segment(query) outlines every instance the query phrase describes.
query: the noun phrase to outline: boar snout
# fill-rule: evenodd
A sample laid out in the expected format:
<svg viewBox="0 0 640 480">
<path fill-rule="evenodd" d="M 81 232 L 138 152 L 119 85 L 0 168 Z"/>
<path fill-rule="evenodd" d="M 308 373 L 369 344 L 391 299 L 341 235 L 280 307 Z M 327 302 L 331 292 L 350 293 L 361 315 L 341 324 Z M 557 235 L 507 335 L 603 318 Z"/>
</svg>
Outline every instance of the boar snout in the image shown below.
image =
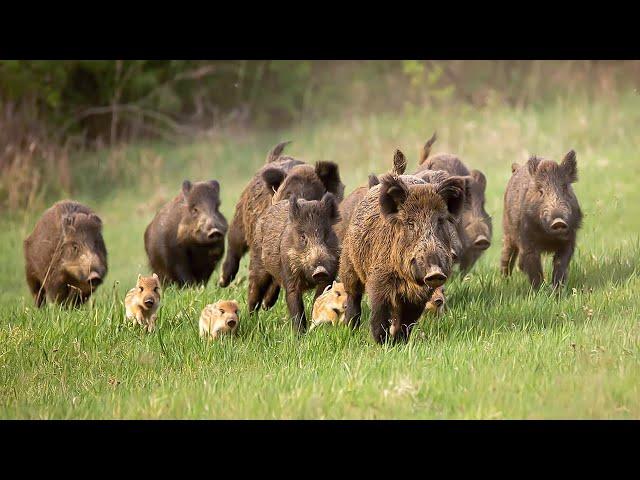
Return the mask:
<svg viewBox="0 0 640 480">
<path fill-rule="evenodd" d="M 223 238 L 224 234 L 222 231 L 217 228 L 212 227 L 208 229 L 207 233 L 207 237 L 211 240 L 219 240 Z"/>
<path fill-rule="evenodd" d="M 484 235 L 479 235 L 475 240 L 473 246 L 477 249 L 481 250 L 485 250 L 490 247 L 490 242 L 488 238 Z"/>
<path fill-rule="evenodd" d="M 103 276 L 99 273 L 95 271 L 91 271 L 88 277 L 87 276 L 87 281 L 94 287 L 101 285 L 103 281 L 102 277 Z"/>
<path fill-rule="evenodd" d="M 439 266 L 432 266 L 427 273 L 424 278 L 424 283 L 433 288 L 439 287 L 443 285 L 447 279 L 447 274 L 446 276 Z"/>
<path fill-rule="evenodd" d="M 329 274 L 325 267 L 324 267 L 320 265 L 316 267 L 312 275 L 312 277 L 315 282 L 319 282 L 327 280 L 329 278 Z"/>
<path fill-rule="evenodd" d="M 568 224 L 562 218 L 556 217 L 551 222 L 550 226 L 552 230 L 560 232 L 565 231 L 567 230 L 568 226 Z"/>
</svg>

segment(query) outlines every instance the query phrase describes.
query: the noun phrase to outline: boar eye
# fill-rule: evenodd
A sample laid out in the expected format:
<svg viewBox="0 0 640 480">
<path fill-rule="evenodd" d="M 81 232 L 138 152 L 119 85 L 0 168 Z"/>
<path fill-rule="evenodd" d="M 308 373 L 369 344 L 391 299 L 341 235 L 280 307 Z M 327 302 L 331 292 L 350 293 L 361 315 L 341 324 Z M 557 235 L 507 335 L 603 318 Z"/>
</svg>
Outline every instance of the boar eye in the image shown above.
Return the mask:
<svg viewBox="0 0 640 480">
<path fill-rule="evenodd" d="M 544 195 L 544 192 L 542 188 L 540 188 L 539 187 L 538 192 L 541 196 Z"/>
<path fill-rule="evenodd" d="M 299 237 L 301 242 L 301 243 L 306 244 L 307 238 L 305 234 L 303 232 L 302 235 L 301 233 Z"/>
</svg>

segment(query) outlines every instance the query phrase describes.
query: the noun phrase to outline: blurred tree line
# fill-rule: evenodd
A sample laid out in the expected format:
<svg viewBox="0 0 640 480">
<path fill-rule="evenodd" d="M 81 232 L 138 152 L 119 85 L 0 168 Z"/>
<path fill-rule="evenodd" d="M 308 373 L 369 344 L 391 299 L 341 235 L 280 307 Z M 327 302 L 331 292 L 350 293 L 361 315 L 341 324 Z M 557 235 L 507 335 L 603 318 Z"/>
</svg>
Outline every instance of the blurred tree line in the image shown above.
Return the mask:
<svg viewBox="0 0 640 480">
<path fill-rule="evenodd" d="M 640 76 L 640 62 L 602 61 L 309 61 L 231 60 L 209 61 L 177 60 L 82 60 L 0 61 L 0 210 L 29 206 L 48 189 L 52 192 L 72 192 L 73 151 L 151 138 L 178 141 L 217 132 L 251 128 L 279 128 L 292 124 L 345 116 L 388 111 L 401 113 L 407 109 L 437 107 L 461 102 L 480 109 L 499 103 L 522 109 L 554 98 L 580 95 L 584 101 L 617 96 L 629 87 L 637 90 Z"/>
</svg>

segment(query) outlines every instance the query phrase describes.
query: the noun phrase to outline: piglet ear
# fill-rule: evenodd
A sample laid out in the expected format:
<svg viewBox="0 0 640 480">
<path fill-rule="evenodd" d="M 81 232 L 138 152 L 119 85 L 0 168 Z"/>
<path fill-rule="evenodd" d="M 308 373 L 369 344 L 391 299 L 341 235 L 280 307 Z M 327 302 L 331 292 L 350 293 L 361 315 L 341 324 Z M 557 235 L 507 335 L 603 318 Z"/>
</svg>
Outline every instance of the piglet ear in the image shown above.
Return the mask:
<svg viewBox="0 0 640 480">
<path fill-rule="evenodd" d="M 340 220 L 340 216 L 338 207 L 337 202 L 335 197 L 332 193 L 328 192 L 323 195 L 321 202 L 326 217 L 332 225 L 338 223 Z"/>
<path fill-rule="evenodd" d="M 467 179 L 470 177 L 452 176 L 439 183 L 437 186 L 436 192 L 442 197 L 447 205 L 447 208 L 450 213 L 455 216 L 459 214 L 463 207 L 465 199 L 465 194 Z"/>
<path fill-rule="evenodd" d="M 139 282 L 142 276 L 140 273 L 139 273 L 137 277 L 137 282 Z"/>
<path fill-rule="evenodd" d="M 540 159 L 535 156 L 530 157 L 530 158 L 527 163 L 527 167 L 530 175 L 533 177 L 535 176 L 538 166 L 540 162 Z"/>
<path fill-rule="evenodd" d="M 287 174 L 281 168 L 271 167 L 264 170 L 261 175 L 263 181 L 267 189 L 271 195 L 273 195 L 285 179 Z"/>
<path fill-rule="evenodd" d="M 156 273 L 152 273 L 154 274 L 152 275 L 154 279 L 159 280 L 159 278 L 157 274 Z"/>
<path fill-rule="evenodd" d="M 407 198 L 409 191 L 407 185 L 398 177 L 391 174 L 386 174 L 381 177 L 381 187 L 379 195 L 379 202 L 381 213 L 387 220 L 392 221 L 396 219 L 399 212 Z"/>
<path fill-rule="evenodd" d="M 300 204 L 299 206 L 297 195 L 293 194 L 292 194 L 289 199 L 289 220 L 294 221 L 299 217 L 300 213 Z"/>
<path fill-rule="evenodd" d="M 470 172 L 473 179 L 479 186 L 483 192 L 486 190 L 487 181 L 485 175 L 480 171 L 475 169 Z"/>
<path fill-rule="evenodd" d="M 188 180 L 184 180 L 182 184 L 182 191 L 185 196 L 191 191 L 192 187 L 192 183 Z"/>
<path fill-rule="evenodd" d="M 577 173 L 577 166 L 576 153 L 574 150 L 570 150 L 565 156 L 561 163 L 561 167 L 564 171 L 570 184 L 576 182 L 578 178 Z"/>
</svg>

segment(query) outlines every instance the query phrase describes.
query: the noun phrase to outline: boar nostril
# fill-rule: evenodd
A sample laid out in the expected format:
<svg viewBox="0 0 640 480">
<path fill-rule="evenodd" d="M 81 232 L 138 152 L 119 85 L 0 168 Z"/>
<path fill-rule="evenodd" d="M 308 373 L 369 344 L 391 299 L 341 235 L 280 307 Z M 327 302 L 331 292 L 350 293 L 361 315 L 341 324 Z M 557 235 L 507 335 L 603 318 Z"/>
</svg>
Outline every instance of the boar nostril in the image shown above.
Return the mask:
<svg viewBox="0 0 640 480">
<path fill-rule="evenodd" d="M 567 223 L 563 220 L 559 218 L 555 218 L 551 223 L 551 229 L 556 230 L 564 230 L 568 228 L 568 227 Z"/>
<path fill-rule="evenodd" d="M 208 232 L 208 238 L 211 239 L 218 239 L 222 237 L 223 237 L 223 233 L 220 230 L 213 228 Z"/>
<path fill-rule="evenodd" d="M 474 242 L 474 246 L 479 249 L 483 250 L 487 249 L 490 245 L 490 242 L 487 237 L 483 235 L 479 235 L 475 240 Z"/>
<path fill-rule="evenodd" d="M 441 270 L 440 268 L 436 267 L 430 270 L 428 274 L 424 278 L 424 282 L 430 286 L 435 287 L 441 286 L 446 281 L 447 277 Z"/>
<path fill-rule="evenodd" d="M 231 328 L 236 327 L 234 326 L 238 323 L 234 320 L 230 320 L 227 322 L 227 326 Z"/>
<path fill-rule="evenodd" d="M 328 273 L 326 269 L 322 266 L 317 266 L 312 275 L 312 278 L 316 281 L 324 280 L 328 278 Z"/>
<path fill-rule="evenodd" d="M 96 272 L 91 272 L 89 276 L 88 275 L 88 280 L 93 286 L 97 286 L 101 284 L 102 283 L 102 279 L 100 275 Z"/>
</svg>

